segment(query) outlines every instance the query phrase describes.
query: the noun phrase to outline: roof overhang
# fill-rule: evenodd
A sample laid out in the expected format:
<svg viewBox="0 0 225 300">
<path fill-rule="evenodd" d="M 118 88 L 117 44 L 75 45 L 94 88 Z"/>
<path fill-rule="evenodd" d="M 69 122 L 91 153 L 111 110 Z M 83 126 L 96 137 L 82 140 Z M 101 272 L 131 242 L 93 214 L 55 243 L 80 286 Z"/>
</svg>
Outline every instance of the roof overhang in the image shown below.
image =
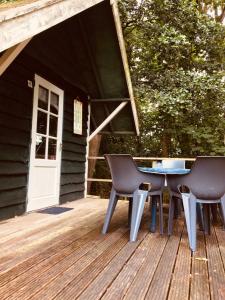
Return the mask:
<svg viewBox="0 0 225 300">
<path fill-rule="evenodd" d="M 44 31 L 85 10 L 105 0 L 39 0 L 23 5 L 22 4 L 17 7 L 5 8 L 0 8 L 0 52 L 1 52 L 27 39 L 32 37 L 37 34 Z"/>
<path fill-rule="evenodd" d="M 127 91 L 125 96 L 117 95 L 113 95 L 113 97 L 124 98 L 129 105 L 130 108 L 126 107 L 120 114 L 121 118 L 127 119 L 127 115 L 131 112 L 135 129 L 133 133 L 139 135 L 139 127 L 137 113 L 133 93 L 126 53 L 117 4 L 115 0 L 49 0 L 39 0 L 21 6 L 10 8 L 0 9 L 0 52 L 5 50 L 33 37 L 38 38 L 40 32 L 42 34 L 47 30 L 60 23 L 69 19 L 78 14 L 80 14 L 82 21 L 82 13 L 93 7 L 97 7 L 97 4 L 106 3 L 106 4 L 110 3 L 111 13 L 114 23 L 114 29 L 116 33 L 118 41 L 117 42 L 120 54 L 120 59 L 122 64 L 123 74 L 125 78 Z M 104 110 L 106 114 L 111 115 L 112 111 L 116 109 L 115 99 L 111 99 L 112 101 L 100 93 L 100 95 L 94 95 L 94 98 L 98 98 L 98 100 L 102 100 L 101 107 L 104 105 Z M 132 131 L 123 130 L 119 131 L 117 127 L 116 133 L 132 133 Z M 99 109 L 97 103 L 93 110 L 97 116 Z M 105 119 L 96 122 L 101 124 Z M 105 129 L 100 132 L 107 132 L 107 128 Z M 85 13 L 84 15 L 83 22 L 85 22 Z M 114 123 L 117 124 L 118 117 Z M 89 19 L 87 13 L 86 20 Z M 111 124 L 108 128 L 112 128 Z M 108 132 L 112 134 L 112 130 Z M 121 105 L 122 107 L 126 105 Z"/>
</svg>

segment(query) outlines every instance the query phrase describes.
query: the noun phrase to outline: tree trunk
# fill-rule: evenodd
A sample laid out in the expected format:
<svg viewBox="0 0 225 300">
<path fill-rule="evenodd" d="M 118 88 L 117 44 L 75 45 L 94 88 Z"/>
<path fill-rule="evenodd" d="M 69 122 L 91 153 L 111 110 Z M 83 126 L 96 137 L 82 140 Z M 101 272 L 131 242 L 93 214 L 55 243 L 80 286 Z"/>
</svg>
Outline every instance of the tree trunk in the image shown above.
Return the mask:
<svg viewBox="0 0 225 300">
<path fill-rule="evenodd" d="M 169 134 L 168 136 L 167 132 L 163 132 L 162 141 L 162 156 L 165 157 L 169 157 L 169 153 L 170 139 Z"/>
</svg>

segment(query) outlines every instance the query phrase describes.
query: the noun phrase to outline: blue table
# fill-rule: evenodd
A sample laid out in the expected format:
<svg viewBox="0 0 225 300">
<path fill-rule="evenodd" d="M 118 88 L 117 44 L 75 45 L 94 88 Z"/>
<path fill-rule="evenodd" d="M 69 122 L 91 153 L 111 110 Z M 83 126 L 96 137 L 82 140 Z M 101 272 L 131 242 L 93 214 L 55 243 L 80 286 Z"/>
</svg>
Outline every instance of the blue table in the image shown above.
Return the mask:
<svg viewBox="0 0 225 300">
<path fill-rule="evenodd" d="M 172 168 L 165 168 L 161 167 L 151 168 L 143 167 L 139 167 L 138 169 L 143 172 L 147 173 L 164 174 L 165 176 L 165 186 L 167 185 L 166 180 L 166 175 L 169 174 L 179 174 L 181 175 L 190 173 L 190 169 Z M 157 196 L 153 196 L 151 203 L 151 217 L 152 215 L 150 229 L 151 232 L 155 232 L 156 230 L 156 222 L 157 204 L 157 199 L 153 199 Z"/>
<path fill-rule="evenodd" d="M 151 168 L 143 167 L 139 167 L 139 170 L 143 172 L 149 173 L 166 174 L 164 175 L 169 174 L 181 174 L 181 175 L 190 173 L 190 169 L 173 168 L 165 168 L 161 167 Z"/>
</svg>

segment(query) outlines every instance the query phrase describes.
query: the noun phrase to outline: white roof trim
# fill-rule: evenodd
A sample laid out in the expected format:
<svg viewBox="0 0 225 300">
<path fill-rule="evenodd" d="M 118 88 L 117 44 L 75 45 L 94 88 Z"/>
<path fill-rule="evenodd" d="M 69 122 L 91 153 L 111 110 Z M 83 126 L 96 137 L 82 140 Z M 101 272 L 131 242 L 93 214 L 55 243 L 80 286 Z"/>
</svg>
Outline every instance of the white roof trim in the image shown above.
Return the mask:
<svg viewBox="0 0 225 300">
<path fill-rule="evenodd" d="M 126 51 L 121 25 L 118 7 L 117 2 L 116 0 L 111 0 L 112 9 L 115 22 L 116 29 L 120 48 L 123 63 L 127 84 L 130 98 L 134 121 L 137 135 L 140 135 L 139 127 L 139 123 L 137 113 L 134 97 L 132 85 L 129 68 Z"/>
<path fill-rule="evenodd" d="M 39 0 L 32 3 L 12 8 L 2 9 L 0 11 L 0 52 L 9 48 L 17 44 L 22 42 L 27 39 L 65 20 L 105 0 Z"/>
<path fill-rule="evenodd" d="M 6 50 L 0 58 L 0 77 L 10 65 L 20 53 L 26 46 L 29 42 L 31 39 L 31 38 L 29 39 L 24 41 L 19 44 L 16 45 Z"/>
</svg>

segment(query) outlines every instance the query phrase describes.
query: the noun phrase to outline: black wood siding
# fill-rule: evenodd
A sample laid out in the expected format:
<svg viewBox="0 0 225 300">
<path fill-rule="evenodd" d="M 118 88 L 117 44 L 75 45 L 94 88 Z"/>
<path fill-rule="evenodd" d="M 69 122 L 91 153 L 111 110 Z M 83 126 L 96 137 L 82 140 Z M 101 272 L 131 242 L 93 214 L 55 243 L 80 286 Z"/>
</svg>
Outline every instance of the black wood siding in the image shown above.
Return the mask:
<svg viewBox="0 0 225 300">
<path fill-rule="evenodd" d="M 30 139 L 32 112 L 32 106 L 33 90 L 27 87 L 27 79 L 29 79 L 29 72 L 25 69 L 22 70 L 15 62 L 0 78 L 0 219 L 4 219 L 24 212 L 25 208 L 27 191 L 27 186 Z"/>
<path fill-rule="evenodd" d="M 80 96 L 79 99 L 83 99 L 86 97 L 78 91 L 71 94 L 65 92 L 64 108 L 63 139 L 62 164 L 61 167 L 61 182 L 60 199 L 61 203 L 82 198 L 84 195 L 85 169 L 86 153 L 86 145 L 87 141 L 86 137 L 87 129 L 87 113 L 88 115 L 87 106 L 87 101 L 84 102 L 84 106 L 83 117 L 83 136 L 73 135 L 73 101 L 76 96 Z"/>
<path fill-rule="evenodd" d="M 33 81 L 35 73 L 64 90 L 64 107 L 63 130 L 63 142 L 61 172 L 60 202 L 72 201 L 83 197 L 84 192 L 86 144 L 87 120 L 87 96 L 80 90 L 65 81 L 58 75 L 40 62 L 23 52 L 11 65 L 0 78 L 0 220 L 24 213 L 26 208 L 26 204 L 30 151 L 30 147 L 32 120 L 33 94 L 33 89 L 28 87 L 27 80 Z M 78 136 L 73 134 L 73 100 L 77 97 L 84 101 L 83 126 L 83 136 Z"/>
</svg>

